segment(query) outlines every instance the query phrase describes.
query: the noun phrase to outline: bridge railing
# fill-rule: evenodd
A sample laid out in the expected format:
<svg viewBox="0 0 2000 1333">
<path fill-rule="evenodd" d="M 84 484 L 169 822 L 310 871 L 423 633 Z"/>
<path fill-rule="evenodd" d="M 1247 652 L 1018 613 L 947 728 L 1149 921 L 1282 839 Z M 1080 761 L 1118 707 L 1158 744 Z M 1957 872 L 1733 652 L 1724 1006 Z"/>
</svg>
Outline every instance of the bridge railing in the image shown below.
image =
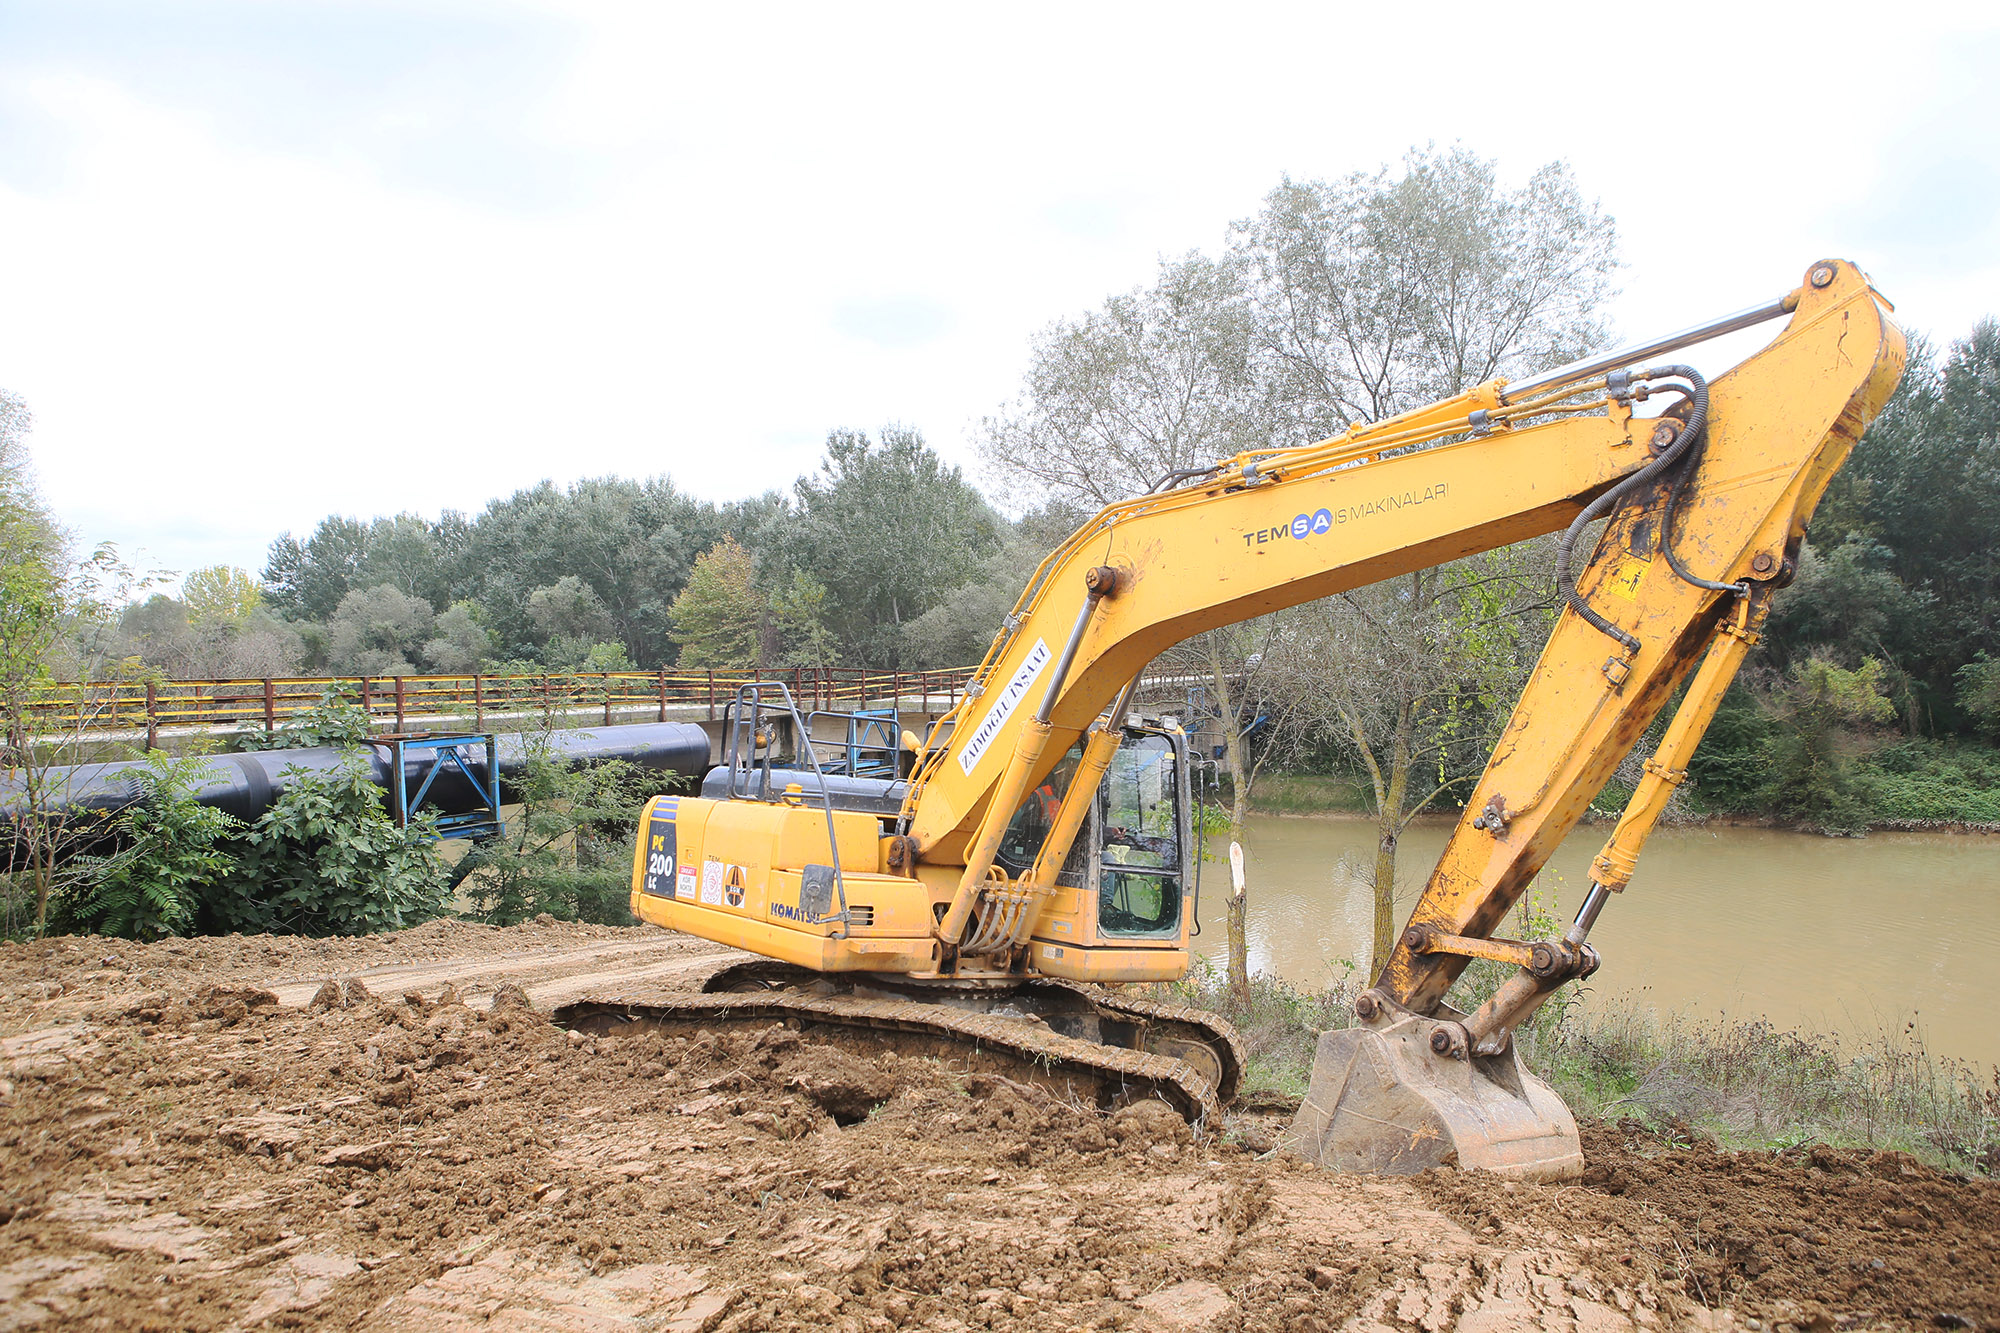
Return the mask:
<svg viewBox="0 0 2000 1333">
<path fill-rule="evenodd" d="M 803 708 L 841 710 L 894 704 L 903 708 L 941 712 L 957 701 L 971 668 L 889 673 L 842 666 L 755 671 L 665 669 L 650 671 L 548 673 L 543 675 L 429 675 L 334 677 L 279 677 L 215 680 L 130 680 L 53 683 L 35 690 L 21 708 L 29 735 L 143 736 L 150 748 L 163 730 L 248 728 L 270 731 L 316 706 L 330 694 L 363 708 L 375 722 L 399 732 L 444 718 L 478 727 L 557 716 L 572 724 L 582 715 L 598 715 L 607 726 L 615 718 L 651 712 L 656 720 L 696 717 L 716 720 L 742 683 L 759 680 L 783 681 Z"/>
</svg>

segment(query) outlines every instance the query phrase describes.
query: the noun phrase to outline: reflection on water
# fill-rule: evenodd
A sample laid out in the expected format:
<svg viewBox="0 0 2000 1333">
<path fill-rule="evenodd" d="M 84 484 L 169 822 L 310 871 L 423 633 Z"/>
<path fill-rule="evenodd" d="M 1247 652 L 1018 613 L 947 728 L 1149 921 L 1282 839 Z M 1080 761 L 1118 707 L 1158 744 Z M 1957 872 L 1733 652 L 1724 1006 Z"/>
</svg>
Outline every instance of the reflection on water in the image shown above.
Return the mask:
<svg viewBox="0 0 2000 1333">
<path fill-rule="evenodd" d="M 1605 965 L 1586 985 L 1599 996 L 1631 999 L 1665 1012 L 1767 1016 L 1778 1024 L 1861 1037 L 1917 1019 L 1932 1052 L 2000 1065 L 2000 1030 L 1990 1019 L 2000 1000 L 2000 836 L 1877 833 L 1864 839 L 1839 839 L 1747 828 L 1667 828 L 1651 836 L 1630 889 L 1608 903 L 1591 938 Z M 1300 985 L 1322 984 L 1366 962 L 1370 933 L 1374 825 L 1358 819 L 1253 817 L 1245 831 L 1250 966 Z M 1610 827 L 1576 831 L 1543 873 L 1538 888 L 1554 893 L 1566 923 L 1583 895 L 1588 867 Z M 1410 828 L 1401 839 L 1398 865 L 1399 927 L 1443 848 L 1449 826 L 1440 821 Z M 1221 963 L 1226 955 L 1222 903 L 1228 885 L 1227 843 L 1211 839 L 1198 951 Z"/>
</svg>

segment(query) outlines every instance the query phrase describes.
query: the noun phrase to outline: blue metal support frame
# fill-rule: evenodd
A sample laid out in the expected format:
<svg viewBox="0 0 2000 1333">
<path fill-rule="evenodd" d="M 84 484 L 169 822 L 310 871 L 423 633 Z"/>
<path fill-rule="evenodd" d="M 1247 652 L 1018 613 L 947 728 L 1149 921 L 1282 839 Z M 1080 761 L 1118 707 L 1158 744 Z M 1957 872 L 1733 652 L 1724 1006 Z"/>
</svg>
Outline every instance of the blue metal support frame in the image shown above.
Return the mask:
<svg viewBox="0 0 2000 1333">
<path fill-rule="evenodd" d="M 901 729 L 898 710 L 891 709 L 860 709 L 849 712 L 822 710 L 807 714 L 806 722 L 809 729 L 816 718 L 833 718 L 844 723 L 845 735 L 842 741 L 814 741 L 815 745 L 842 748 L 844 756 L 834 761 L 827 771 L 862 777 L 893 778 L 898 777 L 898 760 L 901 749 Z"/>
<path fill-rule="evenodd" d="M 484 804 L 464 812 L 437 815 L 434 821 L 440 839 L 482 839 L 499 836 L 505 831 L 500 813 L 501 796 L 496 733 L 466 734 L 420 733 L 373 738 L 373 744 L 390 747 L 391 788 L 390 799 L 391 813 L 400 826 L 408 826 L 420 811 L 434 781 L 448 766 L 457 770 Z M 422 776 L 414 794 L 408 792 L 408 758 L 420 758 L 428 752 L 430 759 L 421 769 Z M 474 747 L 483 749 L 483 770 L 467 760 L 465 750 Z"/>
</svg>

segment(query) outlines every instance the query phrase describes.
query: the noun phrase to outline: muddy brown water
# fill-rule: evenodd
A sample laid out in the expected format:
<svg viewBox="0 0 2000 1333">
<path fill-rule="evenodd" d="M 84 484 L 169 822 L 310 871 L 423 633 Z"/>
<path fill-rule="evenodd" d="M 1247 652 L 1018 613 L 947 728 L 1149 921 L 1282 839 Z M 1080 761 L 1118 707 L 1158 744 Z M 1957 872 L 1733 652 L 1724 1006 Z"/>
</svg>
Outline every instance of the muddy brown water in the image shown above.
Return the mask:
<svg viewBox="0 0 2000 1333">
<path fill-rule="evenodd" d="M 1587 984 L 1593 998 L 1702 1019 L 1764 1016 L 1782 1027 L 1832 1033 L 1857 1050 L 1914 1020 L 1930 1052 L 1985 1065 L 2000 1064 L 2000 1029 L 1989 1017 L 2000 1004 L 2000 835 L 1880 832 L 1861 839 L 1834 839 L 1753 827 L 1663 828 L 1650 838 L 1631 887 L 1607 906 L 1592 937 L 1605 965 Z M 1364 964 L 1370 942 L 1373 823 L 1350 817 L 1253 817 L 1245 831 L 1250 966 L 1301 986 L 1320 985 L 1349 971 L 1344 959 Z M 1537 881 L 1568 922 L 1584 893 L 1588 865 L 1610 831 L 1608 824 L 1576 831 Z M 1443 848 L 1450 825 L 1439 820 L 1413 826 L 1400 840 L 1398 920 L 1408 912 Z M 1220 964 L 1225 956 L 1222 900 L 1228 889 L 1227 840 L 1212 839 L 1202 883 L 1204 929 L 1196 950 Z"/>
</svg>

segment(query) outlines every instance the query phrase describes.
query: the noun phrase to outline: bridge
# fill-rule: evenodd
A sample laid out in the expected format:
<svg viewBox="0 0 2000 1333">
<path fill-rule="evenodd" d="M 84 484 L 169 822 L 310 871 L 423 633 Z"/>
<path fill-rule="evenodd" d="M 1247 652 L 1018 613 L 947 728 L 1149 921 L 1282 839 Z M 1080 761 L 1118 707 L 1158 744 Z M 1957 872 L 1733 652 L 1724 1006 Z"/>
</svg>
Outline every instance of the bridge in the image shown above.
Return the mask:
<svg viewBox="0 0 2000 1333">
<path fill-rule="evenodd" d="M 723 711 L 745 683 L 776 681 L 788 686 L 802 712 L 888 710 L 917 733 L 959 703 L 973 668 L 969 666 L 918 671 L 884 671 L 849 667 L 581 672 L 516 675 L 465 674 L 168 680 L 156 677 L 46 684 L 33 689 L 16 712 L 0 704 L 0 736 L 33 735 L 41 744 L 137 745 L 149 750 L 174 741 L 223 740 L 246 731 L 274 732 L 331 698 L 363 709 L 376 730 L 399 734 L 415 729 L 503 733 L 648 721 L 702 722 L 718 738 Z M 1139 703 L 1180 714 L 1192 688 L 1208 684 L 1207 676 L 1157 672 L 1142 678 Z"/>
<path fill-rule="evenodd" d="M 781 681 L 804 710 L 883 708 L 940 716 L 961 698 L 971 667 L 909 672 L 824 667 L 764 670 L 683 670 L 553 673 L 538 675 L 428 675 L 165 680 L 156 678 L 47 684 L 32 691 L 19 710 L 26 732 L 44 740 L 80 739 L 142 743 L 148 750 L 175 736 L 224 736 L 245 730 L 275 731 L 331 697 L 361 708 L 377 726 L 397 732 L 446 726 L 483 732 L 642 721 L 715 721 L 743 683 Z"/>
</svg>

